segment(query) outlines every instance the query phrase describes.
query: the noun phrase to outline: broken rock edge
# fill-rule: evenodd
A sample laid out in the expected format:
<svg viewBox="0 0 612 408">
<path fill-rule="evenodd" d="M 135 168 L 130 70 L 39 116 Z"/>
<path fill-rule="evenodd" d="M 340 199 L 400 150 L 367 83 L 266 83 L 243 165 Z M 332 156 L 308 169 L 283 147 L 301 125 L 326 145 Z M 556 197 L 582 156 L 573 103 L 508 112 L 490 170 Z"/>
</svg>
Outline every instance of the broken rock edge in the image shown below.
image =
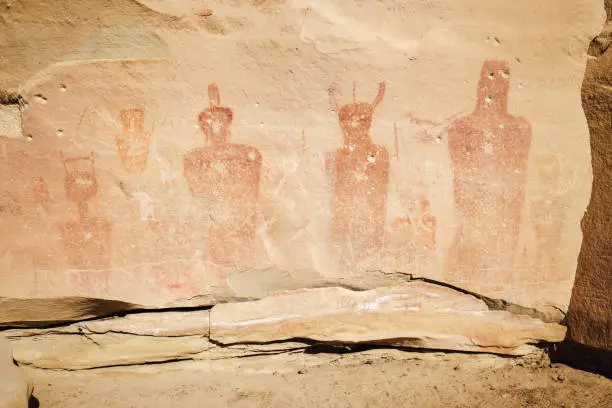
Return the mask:
<svg viewBox="0 0 612 408">
<path fill-rule="evenodd" d="M 211 310 L 216 304 L 229 303 L 236 303 L 260 300 L 266 298 L 246 297 L 236 297 L 229 301 L 219 301 L 215 303 L 205 303 L 195 306 L 179 306 L 157 307 L 149 306 L 111 299 L 78 297 L 69 297 L 22 299 L 0 297 L 0 325 L 0 330 L 32 328 L 45 329 L 64 326 L 83 321 L 88 321 L 114 317 L 123 317 L 129 314 L 173 312 L 185 312 L 201 310 Z M 549 313 L 536 309 L 509 302 L 503 299 L 493 298 L 443 282 L 423 277 L 414 277 L 409 274 L 404 274 L 405 283 L 416 282 L 422 282 L 447 288 L 468 296 L 472 296 L 484 302 L 490 311 L 504 311 L 517 315 L 522 315 L 538 319 L 546 323 L 559 323 L 564 325 L 565 312 L 558 308 L 552 307 L 558 312 L 558 316 L 553 316 Z M 62 310 L 61 306 L 74 307 L 76 312 L 66 313 L 64 317 L 42 315 L 37 319 L 11 319 L 1 316 L 9 307 L 13 310 L 19 310 L 23 307 L 31 310 L 33 303 L 37 303 L 42 312 Z M 375 289 L 371 287 L 357 287 L 334 283 L 328 285 L 310 285 L 300 289 L 341 288 L 356 292 L 360 292 Z M 200 297 L 211 299 L 206 295 L 192 297 L 185 301 L 193 301 Z M 5 313 L 10 316 L 10 312 Z"/>
</svg>

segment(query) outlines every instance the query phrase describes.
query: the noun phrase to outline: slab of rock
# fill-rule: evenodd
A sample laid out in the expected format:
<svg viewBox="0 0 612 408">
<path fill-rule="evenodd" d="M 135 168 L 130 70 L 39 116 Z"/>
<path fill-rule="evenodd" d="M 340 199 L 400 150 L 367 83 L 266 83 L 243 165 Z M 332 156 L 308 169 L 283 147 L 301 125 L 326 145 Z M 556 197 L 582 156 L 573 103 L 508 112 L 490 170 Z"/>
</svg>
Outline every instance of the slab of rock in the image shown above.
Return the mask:
<svg viewBox="0 0 612 408">
<path fill-rule="evenodd" d="M 27 408 L 31 394 L 33 389 L 31 380 L 26 376 L 20 368 L 14 364 L 10 343 L 0 334 L 0 408 Z"/>
<path fill-rule="evenodd" d="M 43 329 L 14 329 L 3 332 L 10 340 L 15 351 L 15 360 L 22 364 L 40 368 L 73 370 L 134 365 L 172 361 L 195 360 L 210 361 L 236 359 L 253 356 L 270 356 L 283 353 L 303 351 L 309 345 L 298 342 L 286 342 L 274 344 L 248 346 L 238 345 L 219 347 L 208 341 L 209 327 L 208 311 L 166 312 L 158 311 L 76 323 L 70 325 Z"/>
<path fill-rule="evenodd" d="M 160 337 L 203 336 L 209 336 L 209 310 L 192 310 L 194 311 L 179 312 L 163 311 L 131 314 L 103 319 L 84 321 L 62 326 L 44 329 L 34 329 L 10 330 L 5 332 L 12 336 L 22 337 L 37 336 L 48 334 L 100 334 L 113 333 Z"/>
<path fill-rule="evenodd" d="M 405 285 L 358 292 L 337 288 L 310 289 L 281 293 L 258 301 L 218 305 L 211 310 L 211 340 L 225 344 L 248 343 L 262 343 L 295 339 L 307 339 L 320 342 L 349 344 L 362 343 L 417 347 L 422 348 L 488 352 L 513 355 L 527 354 L 535 349 L 529 345 L 541 341 L 556 342 L 564 340 L 565 328 L 557 323 L 547 323 L 531 317 L 502 311 L 492 311 L 479 299 L 450 289 L 424 283 L 413 283 Z"/>
<path fill-rule="evenodd" d="M 148 313 L 134 314 L 119 318 L 114 318 L 103 320 L 99 320 L 79 323 L 78 327 L 84 330 L 94 333 L 102 334 L 110 332 L 116 332 L 140 335 L 162 337 L 199 336 L 208 336 L 209 330 L 209 310 L 201 311 L 175 312 Z"/>
<path fill-rule="evenodd" d="M 115 333 L 99 334 L 55 334 L 49 333 L 37 336 L 16 337 L 14 332 L 11 339 L 15 360 L 21 364 L 50 369 L 82 369 L 126 365 L 132 365 L 192 359 L 197 354 L 214 347 L 204 336 L 164 337 L 142 336 Z"/>
<path fill-rule="evenodd" d="M 159 312 L 130 314 L 126 316 L 80 322 L 46 329 L 5 330 L 6 336 L 11 340 L 15 358 L 20 363 L 42 368 L 82 369 L 123 365 L 133 365 L 195 358 L 197 354 L 214 347 L 208 342 L 209 326 L 209 310 L 195 310 L 188 312 Z"/>
</svg>

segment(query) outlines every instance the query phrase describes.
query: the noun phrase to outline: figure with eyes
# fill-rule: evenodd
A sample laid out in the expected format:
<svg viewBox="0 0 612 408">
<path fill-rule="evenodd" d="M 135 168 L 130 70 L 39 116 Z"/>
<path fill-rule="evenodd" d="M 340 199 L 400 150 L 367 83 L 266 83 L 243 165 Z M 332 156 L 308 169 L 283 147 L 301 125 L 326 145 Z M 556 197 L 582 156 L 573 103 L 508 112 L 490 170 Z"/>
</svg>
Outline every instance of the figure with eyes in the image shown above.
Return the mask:
<svg viewBox="0 0 612 408">
<path fill-rule="evenodd" d="M 389 154 L 385 148 L 373 143 L 370 136 L 370 130 L 374 110 L 384 97 L 385 84 L 381 83 L 376 97 L 372 103 L 357 102 L 353 91 L 353 103 L 339 107 L 335 98 L 335 88 L 330 87 L 329 92 L 333 106 L 338 114 L 340 126 L 343 134 L 343 146 L 326 156 L 326 166 L 331 176 L 332 194 L 331 210 L 332 214 L 330 240 L 333 255 L 339 262 L 341 271 L 356 271 L 365 261 L 375 259 L 382 249 L 385 225 L 389 172 Z"/>
<path fill-rule="evenodd" d="M 472 113 L 453 122 L 448 130 L 448 140 L 453 172 L 453 179 L 455 210 L 458 225 L 448 264 L 449 279 L 456 281 L 479 279 L 495 279 L 495 274 L 512 265 L 519 235 L 526 178 L 526 166 L 532 138 L 531 126 L 523 117 L 515 117 L 508 113 L 508 97 L 510 85 L 510 69 L 507 61 L 486 61 L 483 65 L 477 91 L 476 107 Z"/>
<path fill-rule="evenodd" d="M 253 257 L 257 224 L 259 189 L 262 161 L 262 155 L 256 147 L 228 142 L 233 114 L 231 109 L 220 105 L 220 95 L 217 85 L 211 84 L 208 89 L 210 106 L 198 115 L 200 126 L 206 138 L 207 146 L 191 150 L 184 157 L 184 175 L 194 198 L 198 200 L 202 213 L 197 216 L 199 221 L 196 228 L 204 228 L 201 232 L 205 235 L 204 256 L 207 261 L 223 267 L 233 267 L 248 266 Z"/>
</svg>

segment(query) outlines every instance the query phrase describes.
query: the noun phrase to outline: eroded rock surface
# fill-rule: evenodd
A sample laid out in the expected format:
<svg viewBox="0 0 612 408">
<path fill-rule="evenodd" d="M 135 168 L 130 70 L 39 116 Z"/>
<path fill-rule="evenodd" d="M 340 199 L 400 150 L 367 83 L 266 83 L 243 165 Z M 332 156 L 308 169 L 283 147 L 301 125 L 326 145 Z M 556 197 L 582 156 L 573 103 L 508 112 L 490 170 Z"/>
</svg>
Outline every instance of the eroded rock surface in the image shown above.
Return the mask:
<svg viewBox="0 0 612 408">
<path fill-rule="evenodd" d="M 141 312 L 120 317 L 86 321 L 44 329 L 14 329 L 3 332 L 12 342 L 15 358 L 19 363 L 41 368 L 81 369 L 185 360 L 214 360 L 266 354 L 301 352 L 318 345 L 335 346 L 382 346 L 494 353 L 509 355 L 522 355 L 537 352 L 536 343 L 561 341 L 565 335 L 565 327 L 555 322 L 545 322 L 537 318 L 501 310 L 491 310 L 482 299 L 449 288 L 422 282 L 411 283 L 365 291 L 354 291 L 342 288 L 304 289 L 280 292 L 260 300 L 216 305 L 211 310 L 195 311 Z"/>
<path fill-rule="evenodd" d="M 267 295 L 270 291 L 321 286 L 343 286 L 365 289 L 394 284 L 398 272 L 450 282 L 465 289 L 531 307 L 567 307 L 580 240 L 579 221 L 588 199 L 590 174 L 587 129 L 577 96 L 589 39 L 598 29 L 603 14 L 598 0 L 582 0 L 572 3 L 517 1 L 410 2 L 400 5 L 393 1 L 354 3 L 339 1 L 224 2 L 204 8 L 197 2 L 137 2 L 124 0 L 102 10 L 88 2 L 64 8 L 25 2 L 4 7 L 0 87 L 18 90 L 24 101 L 22 126 L 25 138 L 0 138 L 0 183 L 2 250 L 0 254 L 0 296 L 15 298 L 57 298 L 69 296 L 118 300 L 142 307 L 202 305 Z M 26 57 L 35 51 L 20 44 L 14 33 L 35 30 L 37 72 Z M 280 271 L 282 285 L 266 280 L 271 270 Z"/>
<path fill-rule="evenodd" d="M 582 229 L 584 235 L 568 317 L 569 338 L 590 346 L 606 349 L 612 349 L 612 204 L 612 191 L 610 187 L 612 180 L 612 94 L 612 16 L 612 2 L 606 0 L 606 10 L 608 14 L 608 20 L 600 35 L 594 39 L 589 48 L 589 58 L 582 90 L 583 105 L 590 129 L 593 173 L 593 190 L 590 203 L 582 221 Z"/>
<path fill-rule="evenodd" d="M 263 342 L 301 338 L 325 343 L 374 343 L 513 354 L 526 354 L 537 341 L 560 341 L 565 331 L 548 312 L 567 309 L 581 240 L 580 221 L 589 198 L 591 170 L 588 132 L 578 94 L 590 40 L 605 17 L 599 0 L 554 1 L 349 1 L 343 0 L 223 1 L 203 7 L 200 1 L 115 1 L 108 8 L 90 0 L 68 5 L 55 1 L 0 4 L 0 91 L 20 98 L 1 110 L 0 149 L 0 326 L 41 327 L 137 310 L 216 305 L 210 313 L 154 315 L 97 321 L 14 335 L 16 353 L 24 363 L 49 367 L 85 367 L 190 358 L 208 351 L 209 341 L 224 343 Z M 602 300 L 606 288 L 586 282 L 576 289 Z M 460 290 L 411 281 L 414 277 L 452 284 Z M 610 111 L 598 110 L 590 121 L 605 123 Z M 607 162 L 599 156 L 592 166 L 601 176 Z M 592 74 L 601 82 L 597 92 L 607 91 L 604 75 Z M 602 190 L 594 188 L 593 214 Z M 584 242 L 584 255 L 595 244 Z M 590 128 L 605 135 L 604 126 Z M 497 308 L 485 299 L 499 299 Z M 15 122 L 18 105 L 22 123 Z"/>
<path fill-rule="evenodd" d="M 32 382 L 14 362 L 10 344 L 0 334 L 0 408 L 27 408 L 32 391 Z"/>
<path fill-rule="evenodd" d="M 320 342 L 350 344 L 355 343 L 388 344 L 423 348 L 488 352 L 520 355 L 535 350 L 527 344 L 542 341 L 558 342 L 564 338 L 565 328 L 557 323 L 545 323 L 537 319 L 501 311 L 492 311 L 479 299 L 445 288 L 423 283 L 413 283 L 408 285 L 357 292 L 336 288 L 312 289 L 278 294 L 258 301 L 219 305 L 211 310 L 211 339 L 223 344 L 242 343 L 263 343 L 293 339 L 308 339 Z"/>
</svg>

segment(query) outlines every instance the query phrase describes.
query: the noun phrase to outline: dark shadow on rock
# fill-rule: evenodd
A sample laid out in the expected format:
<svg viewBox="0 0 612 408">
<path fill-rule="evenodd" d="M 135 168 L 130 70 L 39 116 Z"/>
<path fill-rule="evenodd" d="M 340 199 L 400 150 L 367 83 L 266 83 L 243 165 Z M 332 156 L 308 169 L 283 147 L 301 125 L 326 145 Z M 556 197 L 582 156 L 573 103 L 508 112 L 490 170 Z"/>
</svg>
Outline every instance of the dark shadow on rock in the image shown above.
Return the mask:
<svg viewBox="0 0 612 408">
<path fill-rule="evenodd" d="M 40 403 L 38 399 L 34 396 L 32 395 L 29 400 L 28 403 L 28 408 L 38 408 L 40 407 Z"/>
<path fill-rule="evenodd" d="M 570 341 L 566 341 L 562 343 L 551 345 L 549 352 L 550 359 L 552 363 L 561 363 L 576 369 L 593 373 L 612 379 L 612 350 L 606 350 L 598 349 L 578 343 Z"/>
<path fill-rule="evenodd" d="M 44 327 L 61 325 L 77 321 L 113 315 L 138 308 L 138 306 L 130 303 L 120 301 L 77 297 L 70 297 L 46 299 L 42 298 L 28 299 L 6 298 L 0 297 L 0 328 Z"/>
</svg>

